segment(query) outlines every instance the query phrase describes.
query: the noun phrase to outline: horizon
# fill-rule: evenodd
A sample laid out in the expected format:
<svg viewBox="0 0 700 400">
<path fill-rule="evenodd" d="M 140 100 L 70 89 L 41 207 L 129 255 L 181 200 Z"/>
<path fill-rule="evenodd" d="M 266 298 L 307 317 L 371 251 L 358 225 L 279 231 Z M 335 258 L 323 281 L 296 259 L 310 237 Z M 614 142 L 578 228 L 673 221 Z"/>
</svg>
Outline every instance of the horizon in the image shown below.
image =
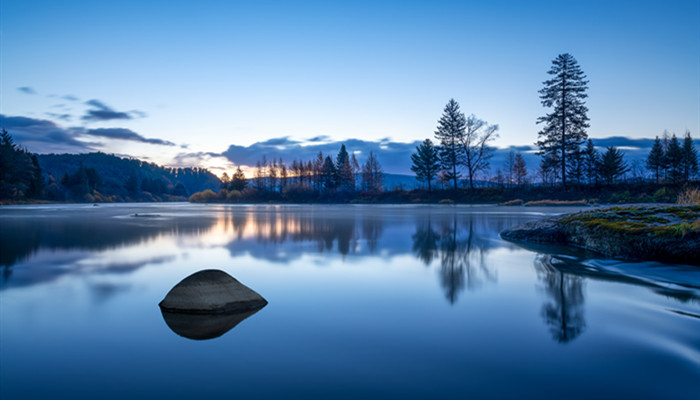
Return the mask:
<svg viewBox="0 0 700 400">
<path fill-rule="evenodd" d="M 590 136 L 595 142 L 625 138 L 637 144 L 669 131 L 681 137 L 687 129 L 697 139 L 700 128 L 700 10 L 698 2 L 594 2 L 581 11 L 573 5 L 544 2 L 523 4 L 505 1 L 480 5 L 446 2 L 422 4 L 388 2 L 341 4 L 212 3 L 196 8 L 184 2 L 119 2 L 119 9 L 107 3 L 74 2 L 55 4 L 28 1 L 17 3 L 1 0 L 0 5 L 2 60 L 0 123 L 19 143 L 35 153 L 100 151 L 170 166 L 205 167 L 221 175 L 264 155 L 289 161 L 303 148 L 331 148 L 345 143 L 360 156 L 374 150 L 388 173 L 408 169 L 397 160 L 424 138 L 434 139 L 434 132 L 445 104 L 451 97 L 459 101 L 463 111 L 500 126 L 500 137 L 492 144 L 499 149 L 532 149 L 540 128 L 534 121 L 545 113 L 538 94 L 553 59 L 560 53 L 572 53 L 589 79 Z M 567 27 L 567 35 L 557 33 Z"/>
</svg>

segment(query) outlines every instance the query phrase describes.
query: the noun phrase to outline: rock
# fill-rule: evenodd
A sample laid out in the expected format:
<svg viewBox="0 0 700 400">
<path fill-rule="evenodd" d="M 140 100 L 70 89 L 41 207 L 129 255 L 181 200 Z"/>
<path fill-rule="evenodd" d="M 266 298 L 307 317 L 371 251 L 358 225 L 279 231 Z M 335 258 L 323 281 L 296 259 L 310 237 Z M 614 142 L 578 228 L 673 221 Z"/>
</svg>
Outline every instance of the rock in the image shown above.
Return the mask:
<svg viewBox="0 0 700 400">
<path fill-rule="evenodd" d="M 197 272 L 187 277 L 173 287 L 159 305 L 162 311 L 172 313 L 205 314 L 238 313 L 260 309 L 266 305 L 267 301 L 257 293 L 244 285 L 228 274 L 220 270 L 209 269 Z"/>
<path fill-rule="evenodd" d="M 628 206 L 593 210 L 531 222 L 505 230 L 499 235 L 506 240 L 524 243 L 568 245 L 594 251 L 608 257 L 662 261 L 696 265 L 700 265 L 700 206 Z"/>
</svg>

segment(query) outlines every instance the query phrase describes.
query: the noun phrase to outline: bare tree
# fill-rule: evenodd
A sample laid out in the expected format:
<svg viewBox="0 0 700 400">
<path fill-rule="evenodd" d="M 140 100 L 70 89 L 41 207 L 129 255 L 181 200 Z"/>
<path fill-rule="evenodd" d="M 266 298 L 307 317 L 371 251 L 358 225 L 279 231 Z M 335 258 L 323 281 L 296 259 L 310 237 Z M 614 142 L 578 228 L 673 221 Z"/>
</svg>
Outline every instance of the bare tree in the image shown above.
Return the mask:
<svg viewBox="0 0 700 400">
<path fill-rule="evenodd" d="M 475 115 L 471 115 L 466 119 L 465 130 L 465 134 L 459 138 L 462 146 L 464 155 L 464 165 L 466 169 L 469 181 L 470 189 L 474 188 L 474 179 L 477 173 L 488 169 L 489 161 L 492 156 L 493 149 L 487 145 L 498 137 L 498 125 L 490 125 L 485 121 L 478 119 Z"/>
</svg>

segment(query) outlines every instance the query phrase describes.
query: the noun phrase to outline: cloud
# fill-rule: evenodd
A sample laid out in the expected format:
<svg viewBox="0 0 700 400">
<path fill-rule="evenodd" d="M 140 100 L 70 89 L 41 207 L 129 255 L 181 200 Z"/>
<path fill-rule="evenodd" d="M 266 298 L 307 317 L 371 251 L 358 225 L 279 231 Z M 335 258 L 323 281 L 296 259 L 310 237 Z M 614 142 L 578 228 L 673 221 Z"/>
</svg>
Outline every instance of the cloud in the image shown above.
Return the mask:
<svg viewBox="0 0 700 400">
<path fill-rule="evenodd" d="M 37 93 L 34 89 L 30 87 L 25 86 L 23 87 L 18 87 L 17 90 L 25 94 L 34 95 L 38 94 Z"/>
<path fill-rule="evenodd" d="M 61 114 L 49 112 L 46 112 L 45 114 L 55 119 L 64 120 L 62 121 L 70 121 L 72 119 L 72 115 L 68 114 Z"/>
<path fill-rule="evenodd" d="M 79 101 L 79 98 L 75 96 L 71 95 L 65 95 L 60 97 L 62 98 L 62 99 L 70 101 Z"/>
<path fill-rule="evenodd" d="M 81 153 L 93 151 L 98 144 L 86 142 L 77 139 L 82 135 L 82 128 L 64 128 L 59 126 L 52 121 L 18 116 L 7 116 L 0 114 L 0 128 L 6 129 L 17 143 L 26 147 L 32 152 L 41 153 L 63 153 L 67 152 L 74 153 Z"/>
<path fill-rule="evenodd" d="M 123 128 L 101 128 L 97 129 L 89 129 L 84 132 L 85 135 L 100 137 L 111 139 L 125 140 L 160 145 L 175 146 L 175 143 L 161 139 L 147 138 L 131 130 Z"/>
<path fill-rule="evenodd" d="M 355 154 L 360 164 L 365 162 L 370 151 L 374 152 L 386 173 L 412 175 L 410 157 L 422 140 L 408 143 L 392 141 L 388 138 L 383 138 L 377 141 L 368 141 L 360 139 L 350 139 L 342 141 L 332 141 L 326 136 L 319 136 L 306 140 L 292 140 L 287 137 L 274 138 L 247 146 L 230 145 L 228 149 L 220 154 L 236 165 L 253 166 L 265 156 L 268 161 L 282 158 L 288 165 L 294 160 L 301 160 L 308 161 L 316 158 L 318 153 L 322 152 L 324 156 L 329 156 L 334 160 L 342 144 L 345 144 L 347 151 Z M 645 159 L 653 143 L 653 139 L 633 139 L 622 137 L 593 138 L 594 144 L 599 151 L 604 151 L 607 146 L 616 146 L 623 150 L 628 161 Z M 493 156 L 490 161 L 490 170 L 493 174 L 498 169 L 504 169 L 508 154 L 511 150 L 522 154 L 529 170 L 533 173 L 538 167 L 541 158 L 536 153 L 537 147 L 533 145 L 521 145 L 502 148 L 494 148 Z"/>
<path fill-rule="evenodd" d="M 85 104 L 92 107 L 92 109 L 88 109 L 82 119 L 85 121 L 98 121 L 121 120 L 127 120 L 134 119 L 130 113 L 117 111 L 98 100 L 92 99 L 93 100 L 86 101 Z"/>
</svg>

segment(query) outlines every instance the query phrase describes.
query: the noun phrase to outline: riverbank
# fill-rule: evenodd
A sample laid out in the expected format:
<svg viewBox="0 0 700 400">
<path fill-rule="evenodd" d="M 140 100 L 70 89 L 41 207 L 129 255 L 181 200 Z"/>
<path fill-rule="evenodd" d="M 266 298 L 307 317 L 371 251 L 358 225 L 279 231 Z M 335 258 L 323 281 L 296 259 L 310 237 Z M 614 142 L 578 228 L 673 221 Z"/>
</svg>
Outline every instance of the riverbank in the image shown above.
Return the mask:
<svg viewBox="0 0 700 400">
<path fill-rule="evenodd" d="M 700 205 L 689 206 L 629 205 L 590 210 L 541 220 L 514 227 L 501 232 L 501 237 L 506 240 L 516 242 L 571 245 L 594 251 L 609 257 L 652 260 L 700 265 Z"/>
</svg>

